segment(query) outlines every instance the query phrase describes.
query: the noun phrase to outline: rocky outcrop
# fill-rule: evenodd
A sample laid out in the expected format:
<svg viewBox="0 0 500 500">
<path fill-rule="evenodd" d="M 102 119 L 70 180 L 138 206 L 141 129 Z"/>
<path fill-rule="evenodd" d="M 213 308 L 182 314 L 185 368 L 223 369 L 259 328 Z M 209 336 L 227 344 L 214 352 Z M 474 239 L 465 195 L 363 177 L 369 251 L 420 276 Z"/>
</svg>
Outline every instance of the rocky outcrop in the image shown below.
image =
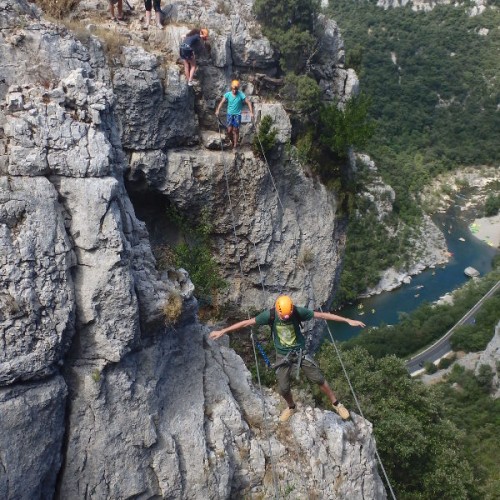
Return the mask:
<svg viewBox="0 0 500 500">
<path fill-rule="evenodd" d="M 369 424 L 357 416 L 347 424 L 333 413 L 304 407 L 285 427 L 277 422 L 277 396 L 266 390 L 262 399 L 251 383 L 250 374 L 232 348 L 213 349 L 202 336 L 199 326 L 191 325 L 163 337 L 161 341 L 130 356 L 120 364 L 110 367 L 96 376 L 73 372 L 82 382 L 72 402 L 69 440 L 60 489 L 67 497 L 78 498 L 92 491 L 95 496 L 110 498 L 139 496 L 169 498 L 230 498 L 244 495 L 270 497 L 275 494 L 273 474 L 277 476 L 280 496 L 290 486 L 299 497 L 313 494 L 343 498 L 361 495 L 371 498 L 386 498 L 372 458 L 374 445 Z"/>
<path fill-rule="evenodd" d="M 455 7 L 460 6 L 460 7 L 464 6 L 464 2 L 453 2 L 450 0 L 377 0 L 377 6 L 384 8 L 386 10 L 390 8 L 404 7 L 410 4 L 413 11 L 423 11 L 427 12 L 440 5 L 452 5 Z M 488 4 L 487 0 L 474 0 L 473 5 L 469 10 L 469 15 L 472 17 L 479 15 L 486 10 Z"/>
<path fill-rule="evenodd" d="M 277 425 L 278 397 L 271 391 L 257 392 L 241 359 L 231 350 L 206 340 L 207 329 L 197 322 L 193 287 L 184 269 L 159 269 L 152 253 L 146 224 L 137 219 L 124 182 L 134 191 L 161 195 L 189 215 L 209 206 L 213 218 L 218 256 L 231 283 L 227 297 L 248 308 L 266 302 L 259 290 L 261 269 L 269 290 L 290 289 L 300 301 L 327 302 L 340 251 L 335 244 L 335 198 L 318 182 L 305 175 L 297 160 L 283 155 L 291 126 L 281 104 L 255 101 L 258 112 L 272 115 L 279 130 L 278 145 L 270 157 L 274 186 L 265 163 L 247 148 L 237 155 L 205 148 L 206 135 L 215 132 L 215 118 L 208 115 L 234 70 L 243 76 L 256 67 L 271 74 L 276 64 L 268 40 L 250 35 L 257 28 L 250 14 L 251 2 L 242 1 L 230 23 L 214 2 L 183 3 L 173 7 L 178 25 L 147 36 L 173 45 L 188 24 L 205 22 L 213 32 L 213 54 L 200 57 L 202 89 L 189 90 L 175 61 L 135 45 L 139 33 L 130 32 L 131 45 L 107 55 L 99 39 L 88 32 L 76 39 L 68 29 L 46 22 L 34 5 L 23 0 L 0 0 L 0 343 L 0 411 L 3 431 L 0 437 L 0 494 L 1 498 L 102 497 L 220 498 L 277 495 L 273 474 L 284 493 L 292 488 L 300 496 L 385 498 L 385 493 L 376 469 L 371 424 L 356 416 L 345 424 L 336 414 L 303 406 L 286 427 Z M 181 297 L 182 306 L 173 319 L 167 311 L 171 297 Z M 227 194 L 228 185 L 237 221 L 234 228 Z M 346 85 L 335 83 L 331 88 L 344 93 Z M 216 30 L 217 23 L 228 27 L 224 32 Z M 90 0 L 79 7 L 98 5 Z"/>
<path fill-rule="evenodd" d="M 498 366 L 500 359 L 500 321 L 495 328 L 495 333 L 492 339 L 489 343 L 486 348 L 481 354 L 475 369 L 476 376 L 479 372 L 481 365 L 487 365 L 491 367 L 493 373 L 492 388 L 492 394 L 494 398 L 500 397 L 500 380 L 498 374 Z"/>
<path fill-rule="evenodd" d="M 62 461 L 62 442 L 65 429 L 65 407 L 67 392 L 65 381 L 61 376 L 57 375 L 42 382 L 29 382 L 0 388 L 0 413 L 2 420 L 2 432 L 0 436 L 0 497 L 6 499 L 52 498 L 55 490 L 57 477 Z"/>
</svg>

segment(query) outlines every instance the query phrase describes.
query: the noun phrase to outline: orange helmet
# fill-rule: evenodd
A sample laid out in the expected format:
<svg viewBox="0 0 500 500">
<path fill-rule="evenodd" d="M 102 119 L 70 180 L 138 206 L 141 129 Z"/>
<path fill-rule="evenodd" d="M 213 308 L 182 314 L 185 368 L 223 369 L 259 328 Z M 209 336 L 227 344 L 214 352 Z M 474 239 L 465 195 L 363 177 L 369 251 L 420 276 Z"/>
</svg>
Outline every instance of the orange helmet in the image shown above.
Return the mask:
<svg viewBox="0 0 500 500">
<path fill-rule="evenodd" d="M 289 319 L 292 313 L 293 309 L 293 303 L 291 297 L 284 295 L 282 295 L 277 298 L 275 305 L 276 310 L 283 319 Z"/>
<path fill-rule="evenodd" d="M 239 88 L 240 84 L 241 83 L 237 80 L 233 80 L 231 83 L 231 88 Z"/>
<path fill-rule="evenodd" d="M 204 28 L 200 29 L 200 36 L 203 38 L 208 38 L 209 34 L 209 32 L 207 28 Z"/>
</svg>

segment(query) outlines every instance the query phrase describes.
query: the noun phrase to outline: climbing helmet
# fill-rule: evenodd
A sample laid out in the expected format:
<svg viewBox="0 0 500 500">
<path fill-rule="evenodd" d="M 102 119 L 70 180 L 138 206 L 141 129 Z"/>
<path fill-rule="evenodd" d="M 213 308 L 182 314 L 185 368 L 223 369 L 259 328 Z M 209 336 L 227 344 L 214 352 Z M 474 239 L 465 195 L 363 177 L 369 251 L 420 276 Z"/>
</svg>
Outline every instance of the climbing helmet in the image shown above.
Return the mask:
<svg viewBox="0 0 500 500">
<path fill-rule="evenodd" d="M 288 320 L 292 314 L 293 308 L 293 303 L 290 297 L 285 295 L 281 295 L 276 299 L 275 307 L 281 318 Z"/>
</svg>

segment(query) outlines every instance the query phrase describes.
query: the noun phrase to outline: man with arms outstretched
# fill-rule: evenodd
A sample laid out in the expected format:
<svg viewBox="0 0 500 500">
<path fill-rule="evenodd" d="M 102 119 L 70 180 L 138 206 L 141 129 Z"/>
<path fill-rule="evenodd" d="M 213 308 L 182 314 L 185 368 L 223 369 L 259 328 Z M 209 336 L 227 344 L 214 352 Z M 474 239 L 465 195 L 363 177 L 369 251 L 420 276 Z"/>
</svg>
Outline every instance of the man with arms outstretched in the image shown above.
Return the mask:
<svg viewBox="0 0 500 500">
<path fill-rule="evenodd" d="M 290 388 L 290 378 L 292 371 L 301 368 L 309 380 L 319 385 L 320 390 L 329 398 L 335 411 L 345 420 L 349 418 L 349 412 L 338 400 L 312 356 L 305 354 L 305 339 L 300 328 L 301 321 L 307 321 L 314 318 L 335 321 L 345 322 L 352 326 L 365 327 L 364 323 L 328 313 L 314 311 L 306 308 L 294 306 L 292 300 L 289 296 L 283 295 L 276 300 L 274 309 L 264 311 L 253 318 L 236 323 L 221 330 L 213 330 L 208 337 L 215 340 L 225 334 L 247 327 L 258 325 L 270 325 L 276 352 L 276 360 L 275 367 L 279 392 L 289 406 L 280 414 L 280 421 L 287 421 L 295 412 L 296 406 Z"/>
</svg>

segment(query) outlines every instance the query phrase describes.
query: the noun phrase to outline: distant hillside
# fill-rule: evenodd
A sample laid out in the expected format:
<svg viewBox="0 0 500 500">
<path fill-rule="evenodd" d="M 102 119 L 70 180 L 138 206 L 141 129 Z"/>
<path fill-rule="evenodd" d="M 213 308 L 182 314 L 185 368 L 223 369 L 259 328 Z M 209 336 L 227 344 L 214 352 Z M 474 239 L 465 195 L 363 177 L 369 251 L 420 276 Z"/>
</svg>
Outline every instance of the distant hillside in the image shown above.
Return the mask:
<svg viewBox="0 0 500 500">
<path fill-rule="evenodd" d="M 459 165 L 494 164 L 500 160 L 500 116 L 499 107 L 500 85 L 496 77 L 500 72 L 500 11 L 488 8 L 480 15 L 469 17 L 470 6 L 438 6 L 429 12 L 413 12 L 410 7 L 384 10 L 371 1 L 331 0 L 329 4 L 330 13 L 337 21 L 345 39 L 347 64 L 358 71 L 362 90 L 372 98 L 371 115 L 377 123 L 377 130 L 366 149 L 375 160 L 384 178 L 396 191 L 396 209 L 404 219 L 415 214 L 416 208 L 410 195 L 417 193 L 424 183 L 439 172 L 452 169 Z"/>
</svg>

